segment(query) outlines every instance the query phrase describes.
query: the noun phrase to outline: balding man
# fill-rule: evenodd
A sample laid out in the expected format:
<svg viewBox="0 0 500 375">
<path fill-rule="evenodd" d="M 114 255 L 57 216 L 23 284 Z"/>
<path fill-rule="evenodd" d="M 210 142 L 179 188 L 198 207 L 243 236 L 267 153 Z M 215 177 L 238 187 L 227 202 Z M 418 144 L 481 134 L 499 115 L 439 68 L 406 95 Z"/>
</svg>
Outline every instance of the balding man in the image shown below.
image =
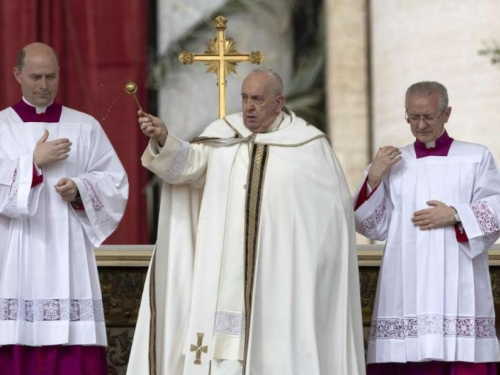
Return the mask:
<svg viewBox="0 0 500 375">
<path fill-rule="evenodd" d="M 390 146 L 381 147 L 367 171 L 367 178 L 357 194 L 355 215 L 358 232 L 372 239 L 387 241 L 380 273 L 367 357 L 368 367 L 367 373 L 371 375 L 424 375 L 428 374 L 451 375 L 465 374 L 486 375 L 496 374 L 496 363 L 499 358 L 498 341 L 495 332 L 495 317 L 488 263 L 488 249 L 500 237 L 500 174 L 488 149 L 481 145 L 455 140 L 449 136 L 445 128 L 451 114 L 446 88 L 441 83 L 424 81 L 411 85 L 406 92 L 405 118 L 416 141 L 401 148 Z"/>
<path fill-rule="evenodd" d="M 58 91 L 59 69 L 58 59 L 52 48 L 42 43 L 33 43 L 22 49 L 18 56 L 14 74 L 21 87 L 23 97 L 18 103 L 0 112 L 0 373 L 5 374 L 107 374 L 105 347 L 107 343 L 102 301 L 93 248 L 99 246 L 115 229 L 124 212 L 128 193 L 128 184 L 126 174 L 111 145 L 98 122 L 90 116 L 63 106 L 53 101 Z"/>
<path fill-rule="evenodd" d="M 151 139 L 142 159 L 144 165 L 164 180 L 157 247 L 145 290 L 128 370 L 129 374 L 277 375 L 364 374 L 364 362 L 357 262 L 351 199 L 342 171 L 325 135 L 284 107 L 283 85 L 279 76 L 269 70 L 258 70 L 247 76 L 242 85 L 242 112 L 230 115 L 209 125 L 202 135 L 190 143 L 182 141 L 169 132 L 162 121 L 154 116 L 142 115 L 139 119 L 140 129 Z"/>
</svg>

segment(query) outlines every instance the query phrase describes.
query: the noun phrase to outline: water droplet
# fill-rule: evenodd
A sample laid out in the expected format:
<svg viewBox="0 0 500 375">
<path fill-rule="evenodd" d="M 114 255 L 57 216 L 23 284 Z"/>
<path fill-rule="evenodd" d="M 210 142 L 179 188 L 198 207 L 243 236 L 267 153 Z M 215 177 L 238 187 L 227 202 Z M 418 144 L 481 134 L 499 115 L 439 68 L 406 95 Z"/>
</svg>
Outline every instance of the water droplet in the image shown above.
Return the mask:
<svg viewBox="0 0 500 375">
<path fill-rule="evenodd" d="M 120 93 L 112 102 L 110 106 L 109 106 L 103 119 L 104 122 L 107 118 L 112 109 L 116 104 L 121 97 L 122 97 L 122 93 Z"/>
</svg>

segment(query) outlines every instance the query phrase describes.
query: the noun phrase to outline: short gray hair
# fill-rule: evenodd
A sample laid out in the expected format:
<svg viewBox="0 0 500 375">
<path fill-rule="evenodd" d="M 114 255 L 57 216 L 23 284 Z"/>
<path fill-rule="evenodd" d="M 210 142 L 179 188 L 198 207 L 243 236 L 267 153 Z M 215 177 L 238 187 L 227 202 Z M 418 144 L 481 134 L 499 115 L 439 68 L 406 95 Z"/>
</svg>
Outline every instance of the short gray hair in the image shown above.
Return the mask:
<svg viewBox="0 0 500 375">
<path fill-rule="evenodd" d="M 251 76 L 252 75 L 265 74 L 272 78 L 271 79 L 268 84 L 268 89 L 269 89 L 278 96 L 283 96 L 284 92 L 284 87 L 282 79 L 278 74 L 270 69 L 264 69 L 260 68 L 262 69 L 255 69 L 251 72 L 249 73 L 247 77 Z"/>
<path fill-rule="evenodd" d="M 447 109 L 449 101 L 448 94 L 446 87 L 440 83 L 435 81 L 421 81 L 413 84 L 407 89 L 405 99 L 405 108 L 408 109 L 409 101 L 411 96 L 417 96 L 421 97 L 430 95 L 435 93 L 438 95 L 440 108 L 443 111 Z"/>
</svg>

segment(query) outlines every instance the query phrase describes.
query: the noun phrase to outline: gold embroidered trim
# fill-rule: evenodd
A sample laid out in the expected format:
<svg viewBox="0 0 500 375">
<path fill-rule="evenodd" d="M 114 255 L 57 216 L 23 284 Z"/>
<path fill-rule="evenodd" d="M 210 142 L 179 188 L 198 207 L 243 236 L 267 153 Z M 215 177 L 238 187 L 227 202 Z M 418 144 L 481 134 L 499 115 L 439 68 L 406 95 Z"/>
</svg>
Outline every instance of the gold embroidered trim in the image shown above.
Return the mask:
<svg viewBox="0 0 500 375">
<path fill-rule="evenodd" d="M 257 145 L 250 142 L 250 152 L 251 152 L 249 173 L 247 183 L 247 192 L 245 212 L 245 335 L 244 368 L 245 367 L 248 348 L 248 344 L 252 306 L 252 301 L 257 253 L 257 246 L 261 208 L 266 168 L 269 154 L 269 146 L 261 144 Z"/>
<path fill-rule="evenodd" d="M 284 144 L 268 143 L 261 143 L 257 142 L 254 144 L 259 145 L 265 145 L 277 147 L 299 147 L 309 143 L 315 140 L 322 138 L 328 138 L 326 134 L 321 134 L 302 142 L 295 144 L 288 145 Z"/>
<path fill-rule="evenodd" d="M 227 119 L 225 116 L 223 119 L 230 128 L 236 133 L 238 139 L 238 137 L 240 138 L 244 138 L 244 136 L 234 127 L 232 125 Z"/>
<path fill-rule="evenodd" d="M 189 142 L 191 143 L 198 143 L 206 141 L 214 140 L 218 140 L 222 138 L 214 137 L 196 137 Z"/>
<path fill-rule="evenodd" d="M 156 248 L 153 253 L 151 263 L 150 286 L 150 292 L 149 296 L 150 302 L 150 321 L 149 344 L 149 371 L 150 375 L 156 375 L 156 311 L 155 284 L 156 252 Z"/>
<path fill-rule="evenodd" d="M 325 134 L 320 134 L 318 135 L 305 141 L 294 144 L 289 144 L 291 145 L 286 144 L 272 143 L 267 143 L 255 142 L 256 145 L 265 145 L 279 147 L 299 147 L 318 139 L 323 138 L 327 138 L 329 137 Z M 236 128 L 230 124 L 230 122 L 224 117 L 223 119 L 230 128 L 236 133 L 238 137 L 243 138 L 244 138 L 244 136 L 236 130 Z M 254 134 L 255 136 L 258 134 Z"/>
</svg>

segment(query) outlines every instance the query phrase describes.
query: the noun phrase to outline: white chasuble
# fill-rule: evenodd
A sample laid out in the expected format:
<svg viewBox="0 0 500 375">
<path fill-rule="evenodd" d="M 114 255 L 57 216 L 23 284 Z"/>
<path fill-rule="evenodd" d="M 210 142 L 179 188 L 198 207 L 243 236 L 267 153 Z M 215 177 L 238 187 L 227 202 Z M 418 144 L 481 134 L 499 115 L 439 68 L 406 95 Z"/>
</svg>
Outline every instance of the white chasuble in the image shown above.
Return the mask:
<svg viewBox="0 0 500 375">
<path fill-rule="evenodd" d="M 372 239 L 387 240 L 381 268 L 369 342 L 367 363 L 386 362 L 449 361 L 482 362 L 494 362 L 499 360 L 498 342 L 495 333 L 495 319 L 488 261 L 488 249 L 500 235 L 499 219 L 500 209 L 500 175 L 489 151 L 483 146 L 453 140 L 448 156 L 432 156 L 416 159 L 414 144 L 401 148 L 403 159 L 393 166 L 389 174 L 368 199 L 355 212 L 357 231 Z M 457 242 L 454 226 L 422 231 L 411 222 L 413 212 L 430 207 L 425 202 L 436 199 L 457 209 L 469 242 Z"/>
<path fill-rule="evenodd" d="M 63 107 L 58 122 L 23 122 L 14 109 L 10 107 L 0 113 L 0 345 L 107 345 L 102 300 L 94 253 L 94 248 L 100 245 L 115 229 L 124 212 L 128 193 L 128 184 L 125 172 L 108 139 L 97 121 L 86 114 Z M 48 141 L 60 138 L 69 138 L 72 144 L 68 159 L 42 167 L 43 182 L 32 187 L 33 167 L 33 150 L 45 129 L 49 132 Z M 77 184 L 85 210 L 75 210 L 70 203 L 63 201 L 53 186 L 64 177 L 70 178 Z"/>
<path fill-rule="evenodd" d="M 154 259 L 148 275 L 128 369 L 128 374 L 232 374 L 244 371 L 245 375 L 364 374 L 364 360 L 358 274 L 352 201 L 339 164 L 323 134 L 291 113 L 286 114 L 278 130 L 270 133 L 253 134 L 243 125 L 242 114 L 238 113 L 212 123 L 201 136 L 189 144 L 170 134 L 161 150 L 151 142 L 142 159 L 145 166 L 166 181 L 163 190 L 159 230 Z"/>
</svg>

